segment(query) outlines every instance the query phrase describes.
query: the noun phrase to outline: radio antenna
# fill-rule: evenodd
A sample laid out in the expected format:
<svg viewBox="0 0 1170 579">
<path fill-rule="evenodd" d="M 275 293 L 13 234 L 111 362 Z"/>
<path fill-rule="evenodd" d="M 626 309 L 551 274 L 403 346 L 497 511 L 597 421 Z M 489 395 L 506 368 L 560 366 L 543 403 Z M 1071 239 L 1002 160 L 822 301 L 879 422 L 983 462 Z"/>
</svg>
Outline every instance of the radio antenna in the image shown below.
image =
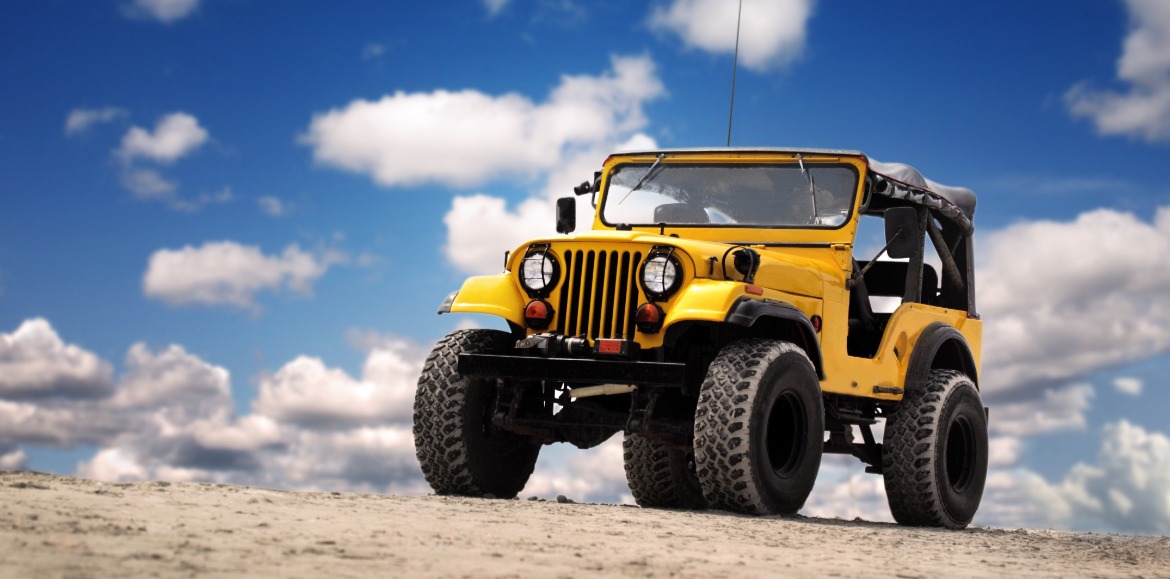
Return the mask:
<svg viewBox="0 0 1170 579">
<path fill-rule="evenodd" d="M 727 138 L 727 146 L 730 147 L 734 106 L 738 55 L 738 51 L 743 0 L 740 0 L 737 18 L 736 40 L 733 61 L 733 74 L 731 86 L 731 96 L 729 110 L 729 116 Z"/>
</svg>

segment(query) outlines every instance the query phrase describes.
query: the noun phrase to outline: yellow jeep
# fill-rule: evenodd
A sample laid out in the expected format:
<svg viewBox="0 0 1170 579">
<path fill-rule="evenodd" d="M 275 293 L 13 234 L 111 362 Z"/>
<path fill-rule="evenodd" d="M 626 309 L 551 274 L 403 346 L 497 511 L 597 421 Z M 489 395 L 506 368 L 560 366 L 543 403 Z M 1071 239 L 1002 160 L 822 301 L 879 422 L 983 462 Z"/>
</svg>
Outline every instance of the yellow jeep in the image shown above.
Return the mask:
<svg viewBox="0 0 1170 579">
<path fill-rule="evenodd" d="M 852 454 L 883 477 L 891 511 L 900 524 L 962 528 L 970 522 L 981 500 L 988 465 L 987 414 L 977 387 L 982 326 L 974 302 L 972 223 L 976 196 L 968 189 L 938 185 L 906 165 L 879 163 L 856 151 L 797 149 L 701 149 L 619 153 L 606 159 L 601 170 L 575 190 L 595 207 L 592 230 L 574 235 L 577 198 L 558 199 L 557 236 L 530 241 L 506 255 L 504 273 L 470 278 L 441 304 L 439 312 L 474 312 L 506 319 L 510 332 L 478 329 L 453 332 L 435 346 L 419 379 L 414 408 L 414 441 L 424 477 L 438 494 L 512 497 L 524 488 L 543 444 L 565 442 L 588 449 L 622 431 L 626 474 L 634 499 L 643 507 L 713 508 L 753 514 L 795 514 L 812 491 L 823 453 Z M 886 237 L 858 235 L 859 223 L 883 223 Z M 880 442 L 870 427 L 885 422 Z"/>
</svg>

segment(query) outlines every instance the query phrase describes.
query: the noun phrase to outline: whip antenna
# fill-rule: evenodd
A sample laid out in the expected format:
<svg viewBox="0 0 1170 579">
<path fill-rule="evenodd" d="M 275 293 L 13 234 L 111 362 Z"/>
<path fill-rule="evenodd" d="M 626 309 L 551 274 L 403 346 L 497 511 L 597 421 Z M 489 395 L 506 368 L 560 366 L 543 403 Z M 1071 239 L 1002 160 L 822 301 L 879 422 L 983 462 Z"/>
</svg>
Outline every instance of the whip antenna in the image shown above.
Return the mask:
<svg viewBox="0 0 1170 579">
<path fill-rule="evenodd" d="M 737 67 L 741 17 L 742 15 L 742 0 L 740 0 L 737 18 L 736 40 L 733 61 L 733 74 L 731 86 L 731 95 L 729 111 L 729 117 L 727 139 L 727 146 L 730 147 L 732 128 Z"/>
</svg>

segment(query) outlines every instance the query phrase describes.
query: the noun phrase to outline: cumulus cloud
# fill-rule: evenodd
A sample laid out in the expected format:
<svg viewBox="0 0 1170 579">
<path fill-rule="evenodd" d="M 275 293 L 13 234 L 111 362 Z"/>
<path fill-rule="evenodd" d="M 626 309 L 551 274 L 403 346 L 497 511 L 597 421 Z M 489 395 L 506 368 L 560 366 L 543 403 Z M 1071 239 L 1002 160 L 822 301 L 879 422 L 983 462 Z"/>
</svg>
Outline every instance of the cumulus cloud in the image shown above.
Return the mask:
<svg viewBox="0 0 1170 579">
<path fill-rule="evenodd" d="M 471 187 L 506 176 L 532 177 L 554 168 L 573 149 L 594 144 L 616 133 L 628 133 L 643 125 L 642 103 L 663 94 L 663 86 L 654 74 L 654 63 L 647 57 L 613 57 L 613 70 L 598 76 L 564 76 L 545 102 L 538 104 L 519 94 L 490 95 L 472 90 L 419 93 L 398 92 L 375 101 L 356 100 L 342 108 L 315 115 L 300 141 L 311 147 L 317 163 L 368 175 L 384 186 L 406 186 L 430 183 L 456 187 Z"/>
<path fill-rule="evenodd" d="M 73 110 L 68 114 L 65 125 L 65 135 L 70 136 L 76 136 L 84 133 L 94 125 L 109 123 L 128 117 L 128 111 L 117 107 L 109 106 L 95 109 L 78 108 Z"/>
<path fill-rule="evenodd" d="M 1074 116 L 1090 119 L 1101 135 L 1126 135 L 1152 141 L 1170 141 L 1170 5 L 1162 0 L 1126 0 L 1130 21 L 1130 30 L 1124 42 L 1123 52 L 1117 64 L 1117 78 L 1128 87 L 1126 91 L 1096 90 L 1083 83 L 1073 87 L 1065 95 L 1066 104 Z"/>
<path fill-rule="evenodd" d="M 20 400 L 56 396 L 91 398 L 106 396 L 112 387 L 112 367 L 94 355 L 75 345 L 65 343 L 46 320 L 38 318 L 25 321 L 12 334 L 0 333 L 0 400 Z"/>
<path fill-rule="evenodd" d="M 984 236 L 978 251 L 978 306 L 985 319 L 983 383 L 986 392 L 1001 393 L 1022 389 L 1040 390 L 1067 383 L 1096 370 L 1139 360 L 1170 349 L 1170 270 L 1150 266 L 1150 256 L 1170 255 L 1170 207 L 1159 208 L 1152 223 L 1142 221 L 1132 214 L 1105 209 L 1087 212 L 1068 222 L 1042 221 L 1022 222 Z"/>
<path fill-rule="evenodd" d="M 137 126 L 131 127 L 124 135 L 120 145 L 114 152 L 114 156 L 121 161 L 121 184 L 139 201 L 162 202 L 173 210 L 191 213 L 198 211 L 208 204 L 231 202 L 234 198 L 230 187 L 225 187 L 216 193 L 203 193 L 194 198 L 183 197 L 178 192 L 178 183 L 167 178 L 157 168 L 141 167 L 143 163 L 170 165 L 199 149 L 209 140 L 209 134 L 192 115 L 182 112 L 176 112 L 165 116 L 158 121 L 153 131 Z"/>
<path fill-rule="evenodd" d="M 209 133 L 199 123 L 196 117 L 181 111 L 166 115 L 157 122 L 153 132 L 138 126 L 131 127 L 124 136 L 116 155 L 128 163 L 140 158 L 162 163 L 169 164 L 198 149 L 209 139 Z"/>
<path fill-rule="evenodd" d="M 421 371 L 424 354 L 408 342 L 389 339 L 369 352 L 360 381 L 352 378 L 342 370 L 327 368 L 320 359 L 300 355 L 274 374 L 261 379 L 258 398 L 253 405 L 257 412 L 285 423 L 320 429 L 326 429 L 359 425 L 374 426 L 391 422 L 410 423 L 416 382 Z"/>
<path fill-rule="evenodd" d="M 546 446 L 538 460 L 536 470 L 521 493 L 521 496 L 536 496 L 544 498 L 551 498 L 562 495 L 577 501 L 635 504 L 627 485 L 623 462 L 622 437 L 620 433 L 600 445 L 589 450 L 565 449 L 568 453 Z"/>
<path fill-rule="evenodd" d="M 813 10 L 813 0 L 743 0 L 742 15 L 739 33 L 739 61 L 743 66 L 760 72 L 789 63 L 800 55 L 804 46 L 808 22 Z M 654 8 L 648 23 L 653 30 L 677 35 L 687 47 L 717 54 L 731 55 L 735 49 L 739 2 L 725 0 L 675 0 L 668 6 Z"/>
<path fill-rule="evenodd" d="M 200 0 L 135 0 L 122 6 L 123 12 L 127 17 L 156 20 L 165 24 L 169 24 L 185 18 L 193 13 L 198 7 Z"/>
<path fill-rule="evenodd" d="M 333 265 L 345 260 L 339 252 L 325 252 L 318 255 L 301 250 L 297 244 L 290 245 L 279 255 L 265 255 L 257 246 L 249 246 L 230 241 L 206 242 L 201 247 L 185 246 L 179 250 L 161 249 L 151 255 L 143 280 L 143 291 L 146 296 L 173 305 L 220 305 L 249 309 L 256 308 L 255 295 L 262 291 L 291 291 L 303 294 L 311 293 L 313 283 Z"/>
<path fill-rule="evenodd" d="M 1120 377 L 1113 380 L 1113 387 L 1119 392 L 1131 396 L 1141 396 L 1143 388 L 1143 380 L 1131 377 Z"/>
<path fill-rule="evenodd" d="M 1108 529 L 1142 533 L 1170 534 L 1170 439 L 1163 433 L 1149 431 L 1124 420 L 1104 426 L 1096 464 L 1077 463 L 1060 482 L 1049 483 L 1036 475 L 1027 475 L 1021 487 L 1027 497 L 1044 506 L 1039 514 L 1057 525 L 1086 530 Z"/>
<path fill-rule="evenodd" d="M 329 395 L 373 411 L 345 407 L 309 390 L 278 392 L 245 416 L 236 416 L 229 372 L 173 344 L 156 350 L 140 343 L 131 346 L 126 355 L 123 372 L 114 380 L 109 375 L 109 364 L 78 348 L 71 356 L 95 360 L 108 370 L 90 379 L 107 385 L 101 398 L 68 389 L 53 397 L 8 399 L 7 392 L 0 392 L 0 469 L 19 468 L 28 460 L 21 444 L 68 447 L 86 443 L 99 448 L 92 458 L 78 465 L 77 474 L 109 481 L 161 480 L 196 480 L 310 489 L 356 489 L 421 493 L 426 491 L 415 457 L 410 425 L 411 398 L 424 353 L 396 337 L 382 336 L 373 344 L 360 382 L 337 370 L 308 376 Z M 42 386 L 36 375 L 0 372 L 5 378 L 19 383 L 8 391 L 27 392 Z M 328 422 L 303 420 L 308 403 L 321 402 L 335 411 Z M 58 344 L 61 340 L 47 322 L 34 319 L 21 326 L 36 326 Z M 279 377 L 301 372 L 302 360 L 297 358 L 276 372 Z M 285 388 L 270 378 L 262 381 L 261 390 Z M 368 384 L 387 392 L 366 396 Z M 29 330 L 15 332 L 24 343 Z"/>
</svg>

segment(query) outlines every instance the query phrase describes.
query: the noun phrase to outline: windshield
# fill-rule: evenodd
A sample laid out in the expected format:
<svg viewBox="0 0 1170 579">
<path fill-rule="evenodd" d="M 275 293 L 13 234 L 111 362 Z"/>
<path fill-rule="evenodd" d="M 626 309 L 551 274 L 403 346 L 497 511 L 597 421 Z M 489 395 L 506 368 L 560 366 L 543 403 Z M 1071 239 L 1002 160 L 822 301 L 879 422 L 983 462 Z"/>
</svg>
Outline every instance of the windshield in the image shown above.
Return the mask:
<svg viewBox="0 0 1170 579">
<path fill-rule="evenodd" d="M 658 163 L 620 165 L 611 172 L 602 209 L 602 221 L 611 225 L 666 225 L 756 227 L 804 227 L 837 228 L 847 221 L 857 183 L 857 173 L 851 166 L 805 164 L 806 172 L 798 164 L 768 165 L 719 165 Z"/>
</svg>

